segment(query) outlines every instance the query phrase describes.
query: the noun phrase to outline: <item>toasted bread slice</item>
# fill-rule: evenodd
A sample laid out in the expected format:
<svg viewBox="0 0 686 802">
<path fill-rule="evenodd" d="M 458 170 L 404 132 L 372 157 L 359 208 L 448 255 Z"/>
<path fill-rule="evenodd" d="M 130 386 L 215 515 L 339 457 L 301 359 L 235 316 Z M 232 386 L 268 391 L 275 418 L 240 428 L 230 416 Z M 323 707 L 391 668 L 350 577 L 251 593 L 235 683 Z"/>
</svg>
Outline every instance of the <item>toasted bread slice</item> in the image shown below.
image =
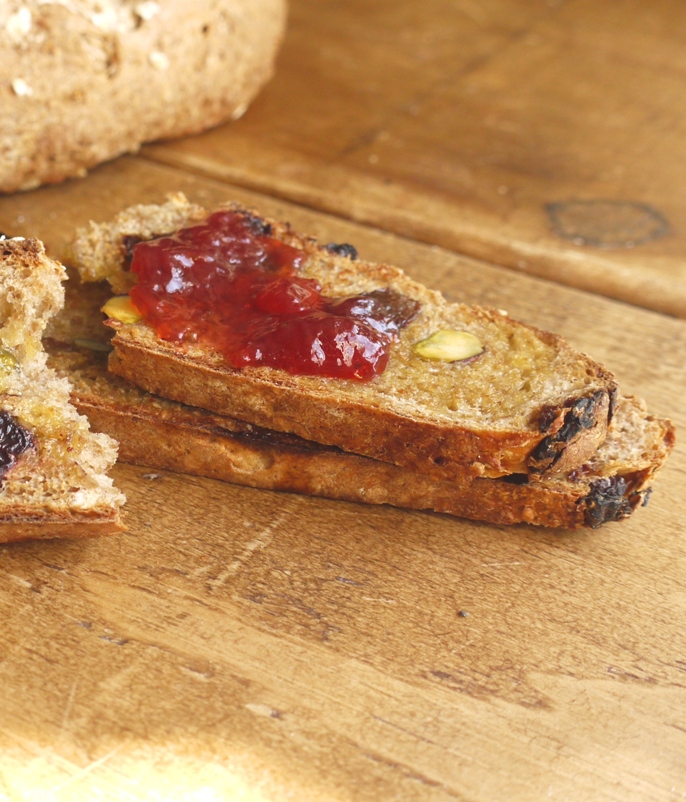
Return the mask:
<svg viewBox="0 0 686 802">
<path fill-rule="evenodd" d="M 91 433 L 87 420 L 69 402 L 70 388 L 67 380 L 48 367 L 40 339 L 47 322 L 63 304 L 64 292 L 61 283 L 66 276 L 62 265 L 46 257 L 42 243 L 34 239 L 0 240 L 0 543 L 31 538 L 74 537 L 112 533 L 122 529 L 119 510 L 125 499 L 105 473 L 116 462 L 117 446 L 108 435 Z"/>
<path fill-rule="evenodd" d="M 454 480 L 442 480 L 264 428 L 157 397 L 106 371 L 107 335 L 97 310 L 109 295 L 105 287 L 95 286 L 68 289 L 67 307 L 50 328 L 47 343 L 51 364 L 73 383 L 72 400 L 96 430 L 109 433 L 119 440 L 121 460 L 149 467 L 199 475 L 258 488 L 289 491 L 344 500 L 436 511 L 501 524 L 524 522 L 551 527 L 578 528 L 624 518 L 646 499 L 649 485 L 673 445 L 673 428 L 669 422 L 649 417 L 641 400 L 621 398 L 609 435 L 588 464 L 570 474 L 554 476 L 532 483 L 523 475 L 501 479 L 472 478 L 466 471 Z"/>
<path fill-rule="evenodd" d="M 279 369 L 264 367 L 229 368 L 221 354 L 205 346 L 172 343 L 159 339 L 144 322 L 128 325 L 118 321 L 110 369 L 155 394 L 264 427 L 285 432 L 440 478 L 456 479 L 468 471 L 475 476 L 494 477 L 522 472 L 534 476 L 568 471 L 588 461 L 606 437 L 617 388 L 612 374 L 589 358 L 573 350 L 562 338 L 517 322 L 495 310 L 447 303 L 442 296 L 409 279 L 400 269 L 354 259 L 354 249 L 320 245 L 294 232 L 288 225 L 258 218 L 270 235 L 302 251 L 307 255 L 298 275 L 318 281 L 325 296 L 340 297 L 389 288 L 421 304 L 420 313 L 400 333 L 385 371 L 368 383 L 308 376 L 296 376 Z M 135 242 L 168 233 L 185 222 L 198 222 L 207 212 L 175 195 L 165 205 L 132 207 L 110 223 L 92 226 L 77 233 L 72 249 L 72 259 L 85 279 L 108 278 L 119 292 L 132 284 L 127 271 L 127 254 Z M 473 334 L 485 349 L 479 358 L 460 362 L 430 361 L 417 355 L 414 345 L 445 329 Z M 256 214 L 229 204 L 231 208 L 256 220 Z"/>
</svg>

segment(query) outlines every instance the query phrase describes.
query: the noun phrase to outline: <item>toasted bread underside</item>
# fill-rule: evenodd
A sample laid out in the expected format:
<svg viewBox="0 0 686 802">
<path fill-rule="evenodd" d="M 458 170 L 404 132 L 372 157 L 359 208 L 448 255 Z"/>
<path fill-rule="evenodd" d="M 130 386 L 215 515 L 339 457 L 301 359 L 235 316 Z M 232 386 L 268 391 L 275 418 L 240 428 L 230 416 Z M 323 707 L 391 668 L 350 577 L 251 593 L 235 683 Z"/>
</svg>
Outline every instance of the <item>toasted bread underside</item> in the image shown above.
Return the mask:
<svg viewBox="0 0 686 802">
<path fill-rule="evenodd" d="M 260 218 L 273 236 L 303 250 L 307 256 L 299 274 L 318 281 L 325 295 L 339 297 L 389 288 L 422 304 L 420 314 L 404 328 L 392 349 L 387 370 L 368 383 L 294 375 L 272 368 L 230 369 L 221 355 L 206 347 L 164 343 L 144 323 L 118 326 L 110 369 L 152 393 L 266 427 L 445 479 L 458 477 L 468 470 L 475 476 L 496 477 L 520 472 L 537 476 L 567 471 L 587 462 L 606 437 L 617 387 L 609 371 L 573 349 L 561 338 L 519 323 L 496 310 L 447 303 L 440 294 L 426 289 L 396 268 L 350 259 L 292 231 L 288 225 Z M 126 254 L 135 238 L 148 239 L 201 219 L 207 213 L 176 194 L 165 205 L 132 207 L 113 221 L 78 232 L 70 254 L 85 279 L 108 278 L 119 292 L 131 286 L 132 277 L 126 271 Z M 475 335 L 486 349 L 478 358 L 457 363 L 425 361 L 412 347 L 439 330 L 456 329 Z M 255 213 L 228 206 L 255 219 Z"/>
<path fill-rule="evenodd" d="M 13 514 L 5 517 L 0 517 L 0 542 L 4 543 L 30 540 L 60 538 L 80 538 L 112 535 L 123 530 L 123 526 L 119 515 L 106 508 L 101 511 L 94 511 L 93 516 L 81 515 L 74 515 L 67 518 L 47 514 L 43 515 L 38 514 L 33 517 L 20 518 Z"/>
<path fill-rule="evenodd" d="M 42 244 L 36 240 L 0 240 L 0 416 L 2 420 L 0 435 L 0 542 L 28 539 L 112 533 L 122 528 L 118 510 L 125 499 L 106 474 L 116 459 L 116 445 L 106 434 L 90 432 L 88 421 L 69 403 L 69 383 L 46 365 L 46 356 L 41 345 L 41 336 L 48 321 L 62 305 L 64 296 L 61 281 L 66 277 L 60 264 L 46 257 Z"/>
</svg>

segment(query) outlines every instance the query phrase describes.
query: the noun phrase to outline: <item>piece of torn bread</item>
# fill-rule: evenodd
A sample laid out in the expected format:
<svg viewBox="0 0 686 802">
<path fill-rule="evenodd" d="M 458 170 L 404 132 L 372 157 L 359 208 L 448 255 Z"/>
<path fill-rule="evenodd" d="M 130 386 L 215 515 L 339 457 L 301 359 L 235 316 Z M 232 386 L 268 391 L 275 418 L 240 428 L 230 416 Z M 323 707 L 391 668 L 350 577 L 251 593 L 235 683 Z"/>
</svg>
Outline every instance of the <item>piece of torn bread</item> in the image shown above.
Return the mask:
<svg viewBox="0 0 686 802">
<path fill-rule="evenodd" d="M 569 528 L 592 527 L 624 518 L 646 500 L 651 482 L 672 447 L 674 435 L 670 422 L 651 417 L 639 399 L 621 398 L 607 439 L 585 466 L 570 473 L 521 485 L 505 479 L 472 478 L 464 472 L 457 480 L 443 480 L 270 430 L 151 395 L 106 370 L 109 333 L 102 325 L 99 310 L 110 294 L 104 285 L 68 286 L 66 311 L 53 321 L 46 340 L 51 365 L 73 382 L 73 402 L 97 430 L 109 433 L 120 441 L 120 459 L 149 467 L 199 475 L 263 489 L 288 491 L 336 499 L 436 511 L 499 524 L 527 523 L 544 526 Z"/>
<path fill-rule="evenodd" d="M 512 474 L 529 474 L 532 478 L 567 471 L 587 462 L 605 439 L 617 391 L 612 373 L 571 347 L 560 337 L 517 322 L 493 309 L 449 303 L 393 267 L 356 260 L 292 231 L 290 227 L 229 204 L 225 207 L 257 219 L 272 236 L 306 253 L 298 275 L 318 281 L 325 296 L 342 297 L 388 288 L 421 304 L 420 312 L 400 333 L 385 371 L 367 383 L 293 374 L 271 367 L 230 368 L 221 354 L 205 346 L 164 342 L 144 323 L 118 325 L 110 369 L 153 393 L 266 428 L 278 430 L 443 479 L 456 479 L 468 471 L 474 476 L 495 477 Z M 136 279 L 127 272 L 127 258 L 138 241 L 173 232 L 177 227 L 200 220 L 208 213 L 177 194 L 160 206 L 133 206 L 109 223 L 94 224 L 77 232 L 69 255 L 85 280 L 108 279 L 119 293 Z M 485 349 L 478 359 L 459 362 L 433 362 L 416 355 L 414 345 L 447 328 L 475 335 Z"/>
<path fill-rule="evenodd" d="M 118 446 L 108 435 L 91 433 L 87 420 L 69 403 L 70 389 L 68 381 L 46 365 L 46 355 L 42 348 L 41 338 L 47 322 L 63 305 L 65 271 L 61 264 L 46 257 L 43 245 L 37 239 L 0 239 L 0 543 L 32 538 L 77 537 L 113 533 L 121 529 L 120 508 L 125 499 L 106 474 L 116 460 Z"/>
</svg>

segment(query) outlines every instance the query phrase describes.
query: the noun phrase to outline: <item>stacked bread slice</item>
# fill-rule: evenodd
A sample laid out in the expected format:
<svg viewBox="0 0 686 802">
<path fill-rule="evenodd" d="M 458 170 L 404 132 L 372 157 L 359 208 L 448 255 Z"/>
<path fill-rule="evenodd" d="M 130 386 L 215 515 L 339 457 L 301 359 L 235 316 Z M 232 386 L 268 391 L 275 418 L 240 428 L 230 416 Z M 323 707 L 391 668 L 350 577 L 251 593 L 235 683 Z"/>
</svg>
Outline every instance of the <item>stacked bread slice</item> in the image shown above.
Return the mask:
<svg viewBox="0 0 686 802">
<path fill-rule="evenodd" d="M 62 265 L 48 258 L 41 243 L 34 239 L 4 239 L 0 239 L 0 542 L 37 538 L 109 534 L 122 529 L 119 511 L 124 499 L 106 474 L 117 458 L 116 443 L 105 434 L 92 434 L 87 420 L 70 403 L 70 388 L 66 379 L 60 377 L 47 365 L 41 339 L 45 326 L 61 307 L 65 298 L 61 281 L 67 277 Z"/>
<path fill-rule="evenodd" d="M 562 338 L 524 325 L 495 310 L 451 304 L 393 267 L 362 262 L 350 246 L 321 245 L 281 224 L 230 204 L 226 210 L 258 222 L 260 233 L 301 253 L 298 276 L 318 283 L 324 296 L 337 298 L 390 291 L 410 300 L 420 311 L 397 333 L 386 369 L 368 382 L 300 374 L 269 366 L 232 367 L 221 353 L 201 342 L 174 342 L 160 338 L 144 319 L 114 313 L 109 372 L 97 361 L 100 347 L 79 347 L 74 332 L 55 336 L 55 362 L 75 380 L 74 400 L 97 427 L 119 438 L 124 459 L 261 487 L 438 511 L 499 523 L 523 522 L 571 528 L 624 518 L 645 499 L 649 484 L 674 443 L 671 423 L 651 417 L 640 400 L 619 397 L 614 377 L 604 368 L 571 348 Z M 117 293 L 125 292 L 136 282 L 128 267 L 135 244 L 165 235 L 204 219 L 209 213 L 177 194 L 160 206 L 133 206 L 112 221 L 77 232 L 70 257 L 86 281 L 108 279 Z M 417 347 L 446 332 L 463 334 L 480 344 L 478 359 L 436 358 Z"/>
</svg>

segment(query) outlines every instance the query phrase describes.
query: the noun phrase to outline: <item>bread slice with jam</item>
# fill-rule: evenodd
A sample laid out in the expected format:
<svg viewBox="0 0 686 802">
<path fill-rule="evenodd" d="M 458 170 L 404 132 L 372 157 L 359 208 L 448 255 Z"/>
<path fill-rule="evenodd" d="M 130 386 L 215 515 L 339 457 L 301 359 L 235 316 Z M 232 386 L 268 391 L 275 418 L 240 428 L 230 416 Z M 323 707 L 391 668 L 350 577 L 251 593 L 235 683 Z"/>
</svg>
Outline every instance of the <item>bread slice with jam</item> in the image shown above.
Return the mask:
<svg viewBox="0 0 686 802">
<path fill-rule="evenodd" d="M 107 435 L 90 432 L 88 421 L 71 404 L 69 382 L 47 366 L 41 338 L 47 322 L 63 305 L 65 271 L 61 264 L 46 257 L 43 245 L 37 239 L 0 239 L 0 543 L 32 538 L 75 537 L 113 533 L 122 529 L 119 510 L 125 499 L 106 474 L 116 460 L 117 444 Z"/>
<path fill-rule="evenodd" d="M 45 340 L 51 366 L 71 381 L 73 403 L 97 431 L 106 432 L 119 441 L 121 460 L 150 468 L 199 475 L 261 489 L 287 491 L 349 501 L 435 511 L 500 524 L 528 523 L 542 526 L 567 528 L 592 527 L 625 518 L 647 500 L 654 477 L 673 445 L 673 428 L 669 422 L 651 417 L 639 399 L 621 397 L 607 438 L 587 464 L 569 473 L 554 475 L 532 483 L 520 475 L 497 479 L 473 478 L 466 471 L 458 479 L 444 480 L 278 432 L 151 395 L 131 383 L 107 371 L 110 332 L 102 325 L 99 309 L 109 298 L 107 286 L 95 284 L 89 286 L 68 282 L 66 309 L 51 322 Z"/>
<path fill-rule="evenodd" d="M 230 203 L 212 216 L 177 194 L 164 205 L 131 207 L 110 222 L 78 231 L 71 250 L 72 260 L 85 280 L 109 278 L 118 293 L 130 289 L 136 307 L 120 301 L 111 307 L 110 325 L 116 329 L 109 369 L 152 393 L 193 406 L 442 479 L 457 480 L 466 475 L 489 478 L 518 474 L 531 479 L 568 472 L 588 462 L 606 438 L 617 393 L 614 377 L 598 363 L 571 348 L 561 337 L 525 325 L 496 310 L 447 302 L 394 267 L 360 261 L 351 245 L 322 245 L 282 224 Z M 212 309 L 203 297 L 197 319 L 221 318 L 219 329 L 196 327 L 188 312 L 205 286 L 200 278 L 188 279 L 185 265 L 206 270 L 218 255 L 200 247 L 212 239 L 202 227 L 209 220 L 226 220 L 239 231 L 235 238 L 264 261 L 253 270 L 257 283 L 252 295 L 246 290 L 244 307 L 268 309 L 269 347 L 261 347 L 262 320 L 243 322 L 240 334 L 259 332 L 237 342 L 230 318 L 240 312 L 222 309 L 232 291 L 216 292 L 221 304 Z M 327 351 L 317 333 L 308 340 L 275 320 L 272 284 L 264 289 L 264 272 L 279 281 L 285 276 L 306 294 L 315 286 L 320 293 L 313 319 L 353 308 L 351 329 L 367 331 L 401 311 L 387 332 L 385 368 L 364 379 L 336 375 L 335 363 L 353 362 L 366 347 L 336 329 L 330 339 L 340 351 Z M 312 360 L 334 366 L 332 375 L 311 375 Z M 356 310 L 374 303 L 384 308 L 361 321 Z M 285 368 L 268 362 L 274 352 L 291 361 Z M 160 265 L 150 263 L 165 245 L 170 246 Z M 229 249 L 225 272 L 239 261 Z M 271 261 L 272 255 L 286 252 L 285 262 Z M 301 363 L 290 358 L 298 347 Z"/>
</svg>

